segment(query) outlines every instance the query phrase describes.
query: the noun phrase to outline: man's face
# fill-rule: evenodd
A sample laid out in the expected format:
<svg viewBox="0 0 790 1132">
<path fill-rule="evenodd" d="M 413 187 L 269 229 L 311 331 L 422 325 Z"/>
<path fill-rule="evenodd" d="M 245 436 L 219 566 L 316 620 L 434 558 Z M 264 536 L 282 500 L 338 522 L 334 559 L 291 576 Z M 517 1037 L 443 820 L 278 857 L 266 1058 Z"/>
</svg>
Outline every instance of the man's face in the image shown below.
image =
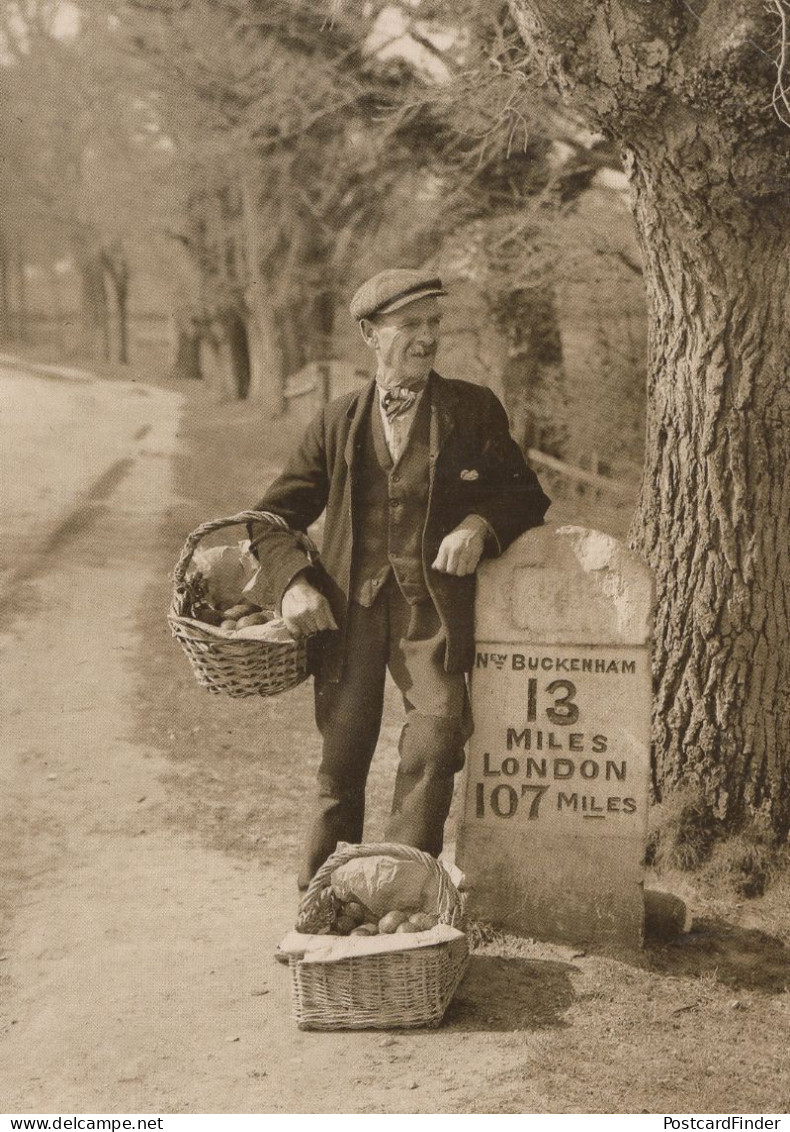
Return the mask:
<svg viewBox="0 0 790 1132">
<path fill-rule="evenodd" d="M 385 387 L 407 386 L 424 381 L 428 377 L 438 349 L 441 314 L 438 297 L 428 296 L 414 301 L 391 313 L 376 316 L 371 320 L 363 320 L 361 326 L 363 336 L 367 344 L 376 352 L 378 364 L 378 382 Z"/>
</svg>

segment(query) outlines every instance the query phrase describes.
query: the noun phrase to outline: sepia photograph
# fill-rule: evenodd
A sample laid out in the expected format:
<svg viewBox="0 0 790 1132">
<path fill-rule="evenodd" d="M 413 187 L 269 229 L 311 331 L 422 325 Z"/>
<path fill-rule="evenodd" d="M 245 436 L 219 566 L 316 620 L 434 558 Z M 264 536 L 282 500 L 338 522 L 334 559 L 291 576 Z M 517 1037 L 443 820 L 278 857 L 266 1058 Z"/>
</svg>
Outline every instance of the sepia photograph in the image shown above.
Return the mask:
<svg viewBox="0 0 790 1132">
<path fill-rule="evenodd" d="M 240 1129 L 247 1118 L 515 1115 L 580 1130 L 619 1115 L 646 1129 L 779 1129 L 790 1110 L 790 250 L 790 0 L 0 0 L 0 653 L 0 1099 L 5 1129 Z"/>
</svg>

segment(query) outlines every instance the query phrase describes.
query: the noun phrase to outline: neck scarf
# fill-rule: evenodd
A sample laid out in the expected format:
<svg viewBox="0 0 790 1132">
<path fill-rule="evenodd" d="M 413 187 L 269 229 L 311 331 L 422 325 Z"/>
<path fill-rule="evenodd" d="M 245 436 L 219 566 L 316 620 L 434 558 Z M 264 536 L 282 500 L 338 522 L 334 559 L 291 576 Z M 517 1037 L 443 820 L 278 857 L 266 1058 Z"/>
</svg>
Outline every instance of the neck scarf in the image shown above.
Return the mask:
<svg viewBox="0 0 790 1132">
<path fill-rule="evenodd" d="M 388 420 L 395 419 L 408 411 L 414 404 L 425 383 L 421 383 L 416 387 L 397 387 L 380 391 L 380 403 Z"/>
</svg>

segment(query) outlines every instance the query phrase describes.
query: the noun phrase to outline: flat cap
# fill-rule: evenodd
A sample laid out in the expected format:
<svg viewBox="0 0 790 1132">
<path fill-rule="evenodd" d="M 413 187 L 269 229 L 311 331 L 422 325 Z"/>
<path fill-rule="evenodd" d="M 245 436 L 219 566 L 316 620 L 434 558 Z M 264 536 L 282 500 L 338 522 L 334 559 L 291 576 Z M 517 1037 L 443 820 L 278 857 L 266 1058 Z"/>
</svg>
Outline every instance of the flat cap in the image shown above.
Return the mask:
<svg viewBox="0 0 790 1132">
<path fill-rule="evenodd" d="M 357 320 L 395 311 L 413 301 L 430 296 L 447 294 L 439 277 L 428 275 L 424 272 L 411 269 L 391 269 L 380 272 L 362 284 L 353 296 L 350 305 L 351 314 Z"/>
</svg>

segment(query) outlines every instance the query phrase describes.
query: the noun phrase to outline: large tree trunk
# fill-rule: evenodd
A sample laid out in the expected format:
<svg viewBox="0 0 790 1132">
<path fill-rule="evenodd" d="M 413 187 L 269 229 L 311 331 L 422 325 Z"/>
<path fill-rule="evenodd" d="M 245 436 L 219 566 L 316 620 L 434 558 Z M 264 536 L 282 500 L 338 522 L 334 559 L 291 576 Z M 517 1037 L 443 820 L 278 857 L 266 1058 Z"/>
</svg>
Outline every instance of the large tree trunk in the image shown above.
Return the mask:
<svg viewBox="0 0 790 1132">
<path fill-rule="evenodd" d="M 655 778 L 658 793 L 682 783 L 700 786 L 720 817 L 730 825 L 757 813 L 769 819 L 777 835 L 790 828 L 790 493 L 786 467 L 790 444 L 789 338 L 786 304 L 790 286 L 790 135 L 770 108 L 776 23 L 765 6 L 742 0 L 696 0 L 696 15 L 679 0 L 579 1 L 572 10 L 551 0 L 509 0 L 519 28 L 557 83 L 593 127 L 606 130 L 622 141 L 632 182 L 650 306 L 647 461 L 632 540 L 656 570 L 658 589 L 655 661 Z"/>
<path fill-rule="evenodd" d="M 790 828 L 790 480 L 787 469 L 790 455 L 790 324 L 786 306 L 790 288 L 790 212 L 773 204 L 742 202 L 737 211 L 700 210 L 686 187 L 691 168 L 670 170 L 666 161 L 656 177 L 645 162 L 634 161 L 636 213 L 643 240 L 652 315 L 646 472 L 632 540 L 655 568 L 660 598 L 656 621 L 655 680 L 656 782 L 661 787 L 687 781 L 701 786 L 721 817 L 735 819 L 748 811 L 768 811 L 778 832 Z"/>
</svg>

